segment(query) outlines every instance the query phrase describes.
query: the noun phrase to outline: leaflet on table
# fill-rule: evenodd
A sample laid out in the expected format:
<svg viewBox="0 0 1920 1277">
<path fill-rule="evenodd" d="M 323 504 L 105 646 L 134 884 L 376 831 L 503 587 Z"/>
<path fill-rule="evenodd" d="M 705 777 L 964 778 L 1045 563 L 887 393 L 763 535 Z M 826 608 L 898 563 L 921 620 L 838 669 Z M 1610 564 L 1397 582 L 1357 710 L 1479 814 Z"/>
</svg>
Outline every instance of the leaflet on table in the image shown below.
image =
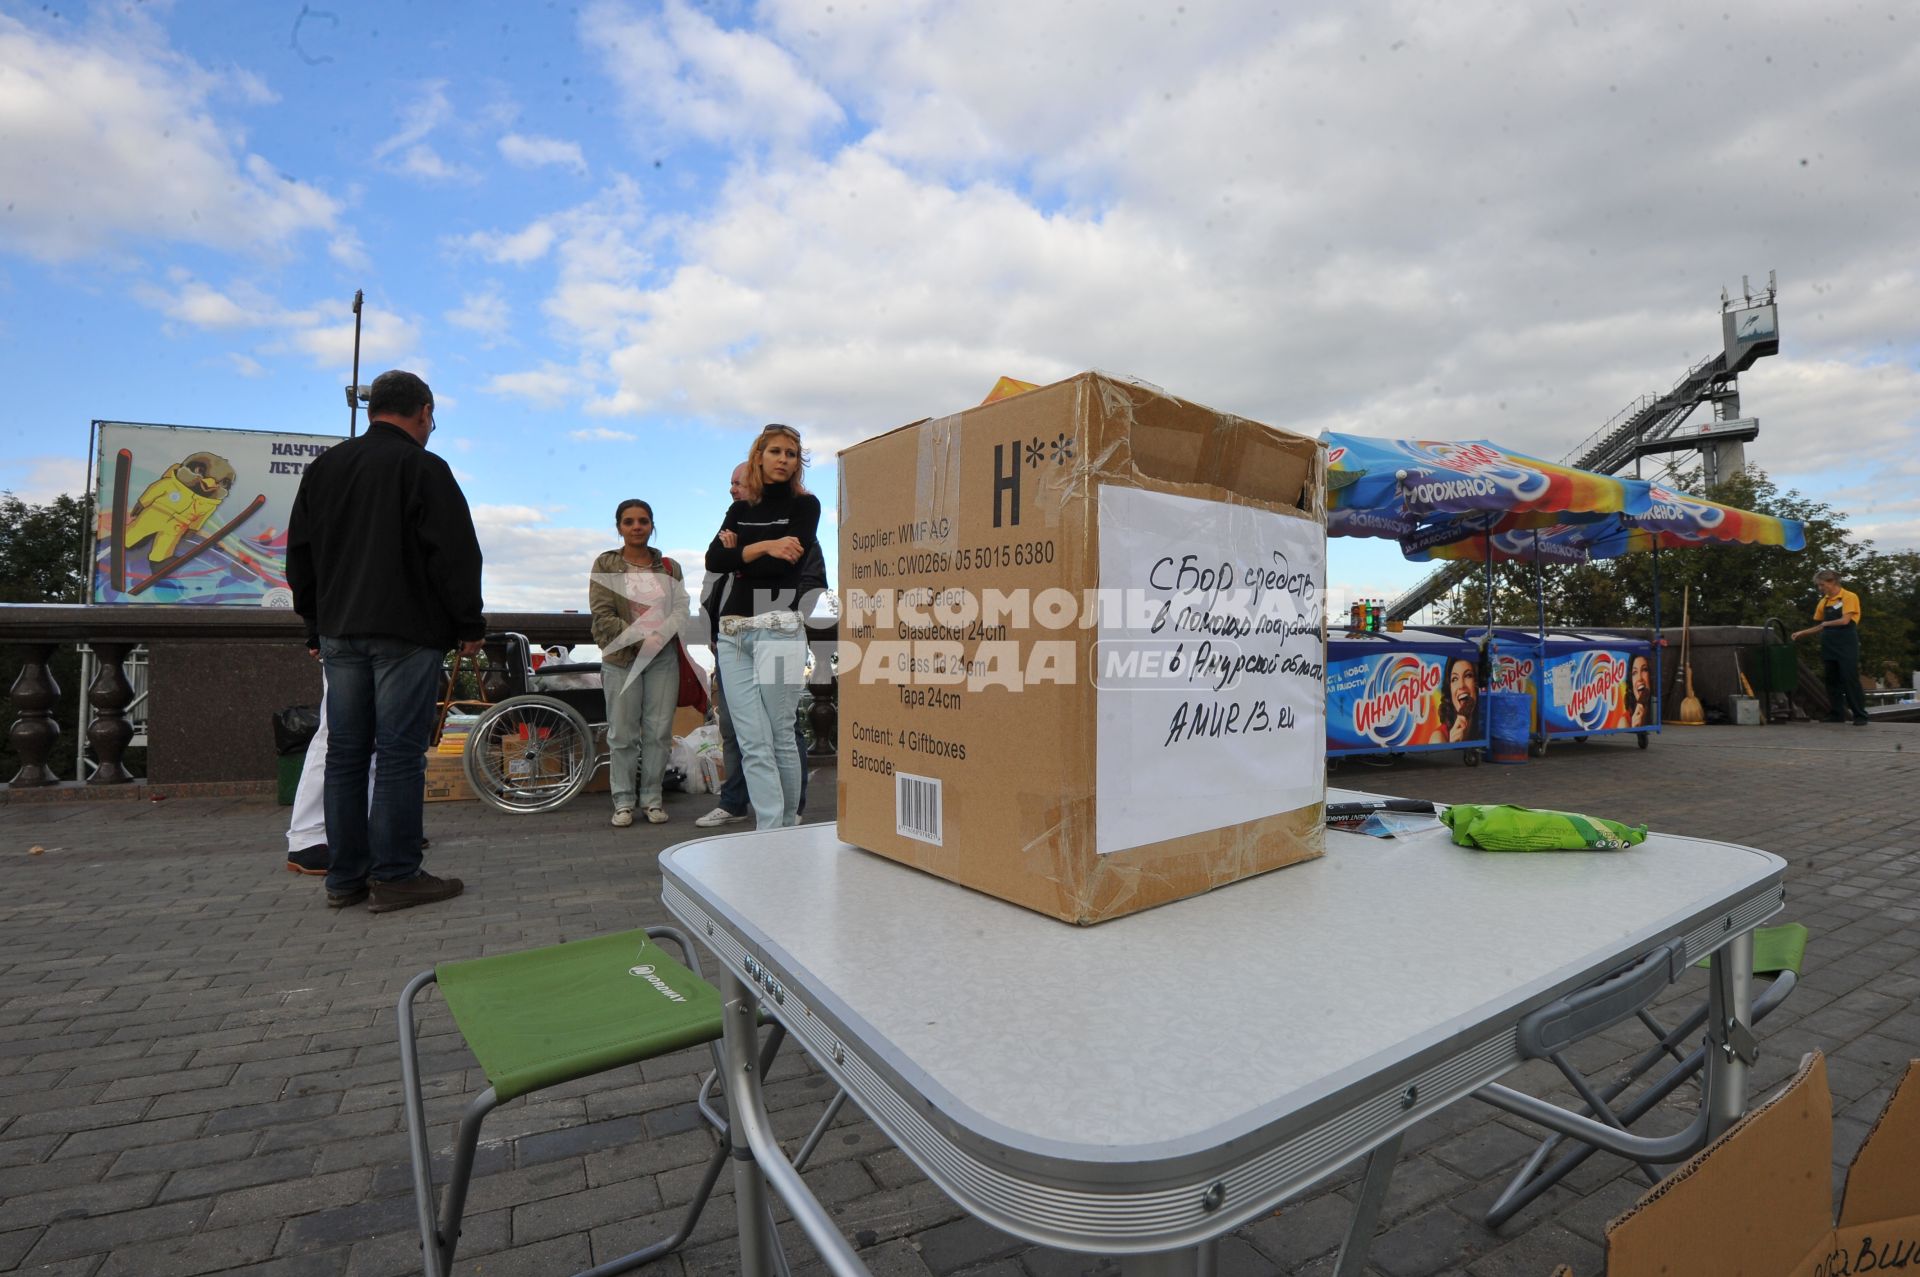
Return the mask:
<svg viewBox="0 0 1920 1277">
<path fill-rule="evenodd" d="M 1143 608 L 1113 607 L 1103 614 L 1096 649 L 1096 850 L 1102 855 L 1295 809 L 1318 801 L 1323 788 L 1324 534 L 1320 524 L 1276 512 L 1142 489 L 1101 485 L 1098 490 L 1100 582 L 1120 600 L 1141 600 Z"/>
</svg>

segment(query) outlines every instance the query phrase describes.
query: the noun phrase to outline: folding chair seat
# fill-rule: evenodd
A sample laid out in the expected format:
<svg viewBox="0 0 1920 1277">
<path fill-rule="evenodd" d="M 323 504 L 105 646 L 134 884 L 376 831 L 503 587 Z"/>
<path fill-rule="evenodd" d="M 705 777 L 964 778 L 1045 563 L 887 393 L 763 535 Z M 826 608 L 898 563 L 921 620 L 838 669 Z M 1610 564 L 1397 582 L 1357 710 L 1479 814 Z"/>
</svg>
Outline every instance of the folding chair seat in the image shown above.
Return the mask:
<svg viewBox="0 0 1920 1277">
<path fill-rule="evenodd" d="M 522 1095 L 705 1044 L 712 1050 L 716 1073 L 722 1064 L 716 1043 L 722 1036 L 722 1002 L 719 992 L 654 942 L 661 937 L 673 940 L 686 961 L 697 967 L 698 958 L 684 936 L 671 927 L 654 927 L 509 954 L 443 964 L 410 980 L 399 1000 L 399 1039 L 418 1218 L 427 1277 L 446 1277 L 452 1266 L 482 1122 L 495 1107 Z M 465 1110 L 459 1124 L 443 1209 L 437 1222 L 412 1004 L 421 990 L 434 983 L 490 1085 Z M 674 1250 L 691 1234 L 727 1160 L 728 1144 L 722 1136 L 678 1230 L 651 1246 L 588 1270 L 595 1275 L 622 1272 Z M 711 1074 L 702 1087 L 701 1112 L 724 1133 L 724 1123 L 705 1101 Z M 777 1029 L 763 1050 L 762 1073 L 780 1044 Z"/>
<path fill-rule="evenodd" d="M 1652 961 L 1645 959 L 1537 1012 L 1522 1024 L 1519 1036 L 1523 1056 L 1551 1060 L 1579 1094 L 1584 1112 L 1623 1132 L 1703 1068 L 1709 1048 L 1704 1040 L 1687 1052 L 1682 1046 L 1704 1029 L 1709 1011 L 1704 999 L 1677 1025 L 1668 1029 L 1647 1006 L 1679 973 L 1671 970 L 1660 980 L 1658 952 Z M 1808 938 L 1806 926 L 1795 923 L 1757 929 L 1754 934 L 1752 974 L 1770 979 L 1751 1001 L 1751 1019 L 1755 1026 L 1786 1000 L 1797 982 Z M 1548 1166 L 1548 1160 L 1569 1136 L 1557 1132 L 1545 1138 L 1488 1211 L 1484 1221 L 1496 1229 L 1598 1151 L 1579 1139 Z M 1638 1019 L 1656 1039 L 1616 1080 L 1598 1089 L 1570 1062 L 1566 1053 L 1578 1042 L 1631 1016 Z M 1616 1112 L 1612 1105 L 1658 1065 L 1674 1061 L 1663 1075 Z M 1651 1182 L 1661 1178 L 1652 1161 L 1638 1162 Z"/>
</svg>

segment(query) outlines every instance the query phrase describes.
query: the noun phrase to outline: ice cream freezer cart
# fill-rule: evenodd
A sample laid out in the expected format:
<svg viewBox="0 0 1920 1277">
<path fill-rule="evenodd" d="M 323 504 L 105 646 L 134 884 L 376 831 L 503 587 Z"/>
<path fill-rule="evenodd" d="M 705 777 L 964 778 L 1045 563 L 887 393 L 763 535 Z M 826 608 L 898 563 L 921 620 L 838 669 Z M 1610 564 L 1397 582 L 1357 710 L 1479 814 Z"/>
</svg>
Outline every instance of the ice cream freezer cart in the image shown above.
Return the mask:
<svg viewBox="0 0 1920 1277">
<path fill-rule="evenodd" d="M 1466 764 L 1477 765 L 1488 743 L 1486 719 L 1480 693 L 1487 676 L 1479 646 L 1456 637 L 1408 629 L 1400 632 L 1337 634 L 1329 639 L 1326 682 L 1327 753 L 1330 758 L 1366 754 L 1395 754 L 1441 750 L 1463 750 Z"/>
<path fill-rule="evenodd" d="M 1544 635 L 1517 629 L 1495 629 L 1490 647 L 1488 690 L 1529 693 L 1535 701 L 1534 742 L 1536 753 L 1552 739 L 1569 738 L 1579 743 L 1598 735 L 1633 734 L 1643 750 L 1661 729 L 1659 673 L 1654 645 L 1645 639 L 1576 631 L 1551 631 Z M 1482 632 L 1469 631 L 1467 641 L 1478 642 Z"/>
</svg>

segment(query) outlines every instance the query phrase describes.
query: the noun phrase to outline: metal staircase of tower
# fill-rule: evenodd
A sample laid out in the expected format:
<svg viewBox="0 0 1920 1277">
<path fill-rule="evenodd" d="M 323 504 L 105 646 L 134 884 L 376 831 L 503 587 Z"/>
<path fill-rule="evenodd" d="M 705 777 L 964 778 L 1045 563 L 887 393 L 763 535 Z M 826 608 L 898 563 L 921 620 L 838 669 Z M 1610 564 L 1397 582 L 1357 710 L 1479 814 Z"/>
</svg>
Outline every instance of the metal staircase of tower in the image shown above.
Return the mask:
<svg viewBox="0 0 1920 1277">
<path fill-rule="evenodd" d="M 1673 449 L 1675 436 L 1696 407 L 1705 402 L 1738 404 L 1735 378 L 1759 356 L 1773 350 L 1749 350 L 1731 367 L 1725 350 L 1695 365 L 1663 395 L 1645 395 L 1634 401 L 1562 459 L 1561 464 L 1599 473 L 1613 474 L 1629 467 L 1638 454 Z M 1388 619 L 1405 621 L 1480 570 L 1482 565 L 1463 561 L 1446 562 L 1386 606 Z M 1766 299 L 1771 302 L 1774 291 L 1770 284 Z"/>
</svg>

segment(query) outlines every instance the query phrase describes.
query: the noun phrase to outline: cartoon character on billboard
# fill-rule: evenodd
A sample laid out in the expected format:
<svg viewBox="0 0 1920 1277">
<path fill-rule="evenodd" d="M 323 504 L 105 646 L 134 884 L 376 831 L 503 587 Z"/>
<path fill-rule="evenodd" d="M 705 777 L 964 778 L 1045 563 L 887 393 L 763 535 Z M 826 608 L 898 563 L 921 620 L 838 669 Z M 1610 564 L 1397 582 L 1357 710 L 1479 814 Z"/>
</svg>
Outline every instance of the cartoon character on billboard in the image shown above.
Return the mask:
<svg viewBox="0 0 1920 1277">
<path fill-rule="evenodd" d="M 1655 706 L 1654 682 L 1650 656 L 1641 652 L 1630 658 L 1628 682 L 1629 727 L 1647 727 L 1653 725 Z"/>
<path fill-rule="evenodd" d="M 123 548 L 131 549 L 148 540 L 147 557 L 150 565 L 160 566 L 175 556 L 185 533 L 198 532 L 230 494 L 237 477 L 234 468 L 225 458 L 211 452 L 196 452 L 164 471 L 161 477 L 146 487 L 128 513 L 128 521 L 122 541 Z"/>
<path fill-rule="evenodd" d="M 1474 657 L 1455 656 L 1448 662 L 1444 694 L 1439 713 L 1445 741 L 1460 742 L 1474 739 L 1479 689 L 1479 670 Z"/>
</svg>

